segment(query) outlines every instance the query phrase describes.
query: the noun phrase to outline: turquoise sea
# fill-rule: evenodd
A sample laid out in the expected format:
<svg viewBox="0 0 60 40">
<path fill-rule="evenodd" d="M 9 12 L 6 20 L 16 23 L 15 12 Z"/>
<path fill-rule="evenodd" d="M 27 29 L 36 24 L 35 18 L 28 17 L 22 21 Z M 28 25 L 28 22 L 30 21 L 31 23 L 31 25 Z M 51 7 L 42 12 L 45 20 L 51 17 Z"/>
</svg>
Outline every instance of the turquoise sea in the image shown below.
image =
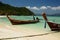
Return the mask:
<svg viewBox="0 0 60 40">
<path fill-rule="evenodd" d="M 11 25 L 14 27 L 22 27 L 30 29 L 37 30 L 38 31 L 42 29 L 43 31 L 44 27 L 45 21 L 43 18 L 42 16 L 35 16 L 35 18 L 38 17 L 40 19 L 42 19 L 44 20 L 40 20 L 40 22 L 39 23 L 31 24 L 27 24 L 17 25 L 13 25 L 11 24 L 7 17 L 0 17 L 0 24 L 6 25 L 4 24 L 9 25 Z M 18 20 L 33 20 L 33 16 L 10 16 L 10 17 L 15 19 Z M 56 23 L 60 23 L 60 17 L 58 16 L 47 16 L 49 21 L 55 22 Z M 50 31 L 50 29 L 47 23 L 46 24 L 46 30 Z"/>
</svg>

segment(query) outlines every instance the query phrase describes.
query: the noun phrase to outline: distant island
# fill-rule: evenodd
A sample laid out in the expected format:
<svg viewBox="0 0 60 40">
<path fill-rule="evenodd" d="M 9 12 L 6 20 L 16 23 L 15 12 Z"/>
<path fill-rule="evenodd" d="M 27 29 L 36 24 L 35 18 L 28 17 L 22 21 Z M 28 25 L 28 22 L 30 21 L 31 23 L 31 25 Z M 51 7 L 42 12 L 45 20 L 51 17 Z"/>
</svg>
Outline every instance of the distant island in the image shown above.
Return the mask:
<svg viewBox="0 0 60 40">
<path fill-rule="evenodd" d="M 60 13 L 55 13 L 53 14 L 45 14 L 48 16 L 60 16 Z M 41 12 L 40 14 L 38 13 L 37 13 L 34 15 L 38 16 L 42 16 Z"/>
<path fill-rule="evenodd" d="M 15 7 L 8 4 L 7 4 L 0 2 L 0 15 L 7 15 L 5 14 L 12 15 L 35 15 L 33 12 L 28 9 L 24 7 Z"/>
</svg>

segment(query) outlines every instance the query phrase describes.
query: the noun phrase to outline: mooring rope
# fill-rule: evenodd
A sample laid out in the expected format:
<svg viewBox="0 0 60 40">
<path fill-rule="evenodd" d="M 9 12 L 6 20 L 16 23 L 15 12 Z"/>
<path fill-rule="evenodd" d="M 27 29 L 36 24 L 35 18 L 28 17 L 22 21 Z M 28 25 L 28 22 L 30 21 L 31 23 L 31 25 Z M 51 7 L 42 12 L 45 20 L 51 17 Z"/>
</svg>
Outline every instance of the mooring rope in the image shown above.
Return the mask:
<svg viewBox="0 0 60 40">
<path fill-rule="evenodd" d="M 54 33 L 58 33 L 56 32 L 50 32 L 52 33 L 47 33 L 41 34 L 33 35 L 21 36 L 17 37 L 5 38 L 1 38 L 0 40 L 12 39 L 21 38 L 32 37 L 38 36 L 42 36 Z"/>
</svg>

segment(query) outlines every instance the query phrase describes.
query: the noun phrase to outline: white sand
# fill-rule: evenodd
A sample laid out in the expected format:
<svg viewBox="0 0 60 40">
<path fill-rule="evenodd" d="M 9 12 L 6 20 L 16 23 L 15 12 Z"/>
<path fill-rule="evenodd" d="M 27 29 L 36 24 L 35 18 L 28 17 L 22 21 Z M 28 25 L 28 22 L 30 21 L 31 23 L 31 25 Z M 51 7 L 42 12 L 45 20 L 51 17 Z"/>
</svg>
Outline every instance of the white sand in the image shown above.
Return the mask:
<svg viewBox="0 0 60 40">
<path fill-rule="evenodd" d="M 56 33 L 50 32 L 44 29 L 44 30 L 41 30 L 41 31 L 32 30 L 27 28 L 20 27 L 18 28 L 18 27 L 13 27 L 12 25 L 6 25 L 6 24 L 3 25 L 3 24 L 0 24 L 0 39 L 3 39 L 3 38 L 14 38 L 15 37 L 16 39 L 5 39 L 5 40 L 60 40 L 60 32 L 56 32 Z M 31 35 L 32 37 L 29 37 L 28 35 Z M 22 37 L 22 38 L 16 38 L 16 37 Z M 34 35 L 36 35 L 34 36 Z M 32 35 L 33 35 L 33 36 Z M 24 36 L 25 36 L 25 37 Z M 28 36 L 28 37 L 27 36 Z"/>
<path fill-rule="evenodd" d="M 1 17 L 7 17 L 5 16 L 0 16 Z"/>
</svg>

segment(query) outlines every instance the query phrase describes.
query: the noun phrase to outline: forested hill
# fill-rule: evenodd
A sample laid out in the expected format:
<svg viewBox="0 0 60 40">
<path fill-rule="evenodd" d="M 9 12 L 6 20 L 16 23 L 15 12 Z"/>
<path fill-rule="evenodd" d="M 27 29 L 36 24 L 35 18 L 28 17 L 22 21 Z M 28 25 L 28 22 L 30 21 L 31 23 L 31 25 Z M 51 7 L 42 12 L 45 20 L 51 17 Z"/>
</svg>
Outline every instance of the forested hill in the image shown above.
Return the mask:
<svg viewBox="0 0 60 40">
<path fill-rule="evenodd" d="M 8 4 L 3 4 L 5 3 L 0 2 L 0 15 L 6 15 L 7 12 L 9 15 L 34 15 L 34 13 L 28 9 L 24 7 L 15 7 Z"/>
</svg>

